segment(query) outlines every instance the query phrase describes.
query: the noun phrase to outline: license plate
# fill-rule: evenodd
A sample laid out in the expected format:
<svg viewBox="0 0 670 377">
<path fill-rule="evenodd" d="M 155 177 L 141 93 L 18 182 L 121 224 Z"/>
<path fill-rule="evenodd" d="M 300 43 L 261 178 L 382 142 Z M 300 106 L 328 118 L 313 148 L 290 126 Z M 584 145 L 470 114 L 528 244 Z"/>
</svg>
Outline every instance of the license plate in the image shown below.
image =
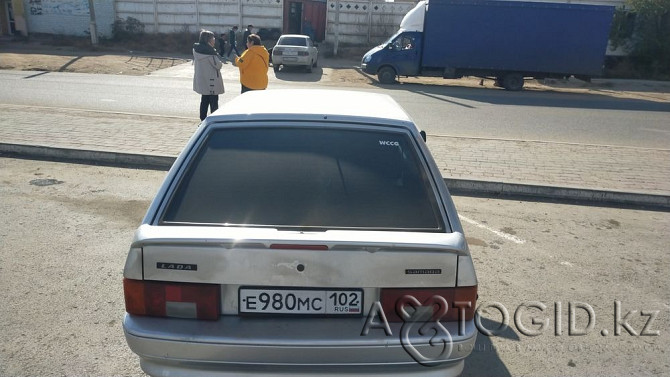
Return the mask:
<svg viewBox="0 0 670 377">
<path fill-rule="evenodd" d="M 239 288 L 239 313 L 287 314 L 312 315 L 360 315 L 362 311 L 363 292 L 359 289 L 333 289 L 329 290 L 311 289 L 283 289 L 261 288 Z"/>
<path fill-rule="evenodd" d="M 297 56 L 298 54 L 298 52 L 296 51 L 285 51 L 284 50 L 283 55 L 290 56 Z"/>
</svg>

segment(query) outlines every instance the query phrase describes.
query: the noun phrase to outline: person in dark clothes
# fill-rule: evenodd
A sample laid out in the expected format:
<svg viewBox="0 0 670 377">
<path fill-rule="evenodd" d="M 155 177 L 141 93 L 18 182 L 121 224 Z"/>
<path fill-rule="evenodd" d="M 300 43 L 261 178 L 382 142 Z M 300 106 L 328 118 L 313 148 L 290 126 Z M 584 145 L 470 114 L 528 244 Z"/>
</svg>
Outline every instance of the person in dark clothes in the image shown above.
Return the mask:
<svg viewBox="0 0 670 377">
<path fill-rule="evenodd" d="M 227 37 L 225 33 L 221 33 L 217 40 L 218 47 L 217 51 L 222 59 L 223 57 L 224 59 L 225 51 L 226 51 L 225 47 L 226 43 L 226 39 Z"/>
<path fill-rule="evenodd" d="M 248 39 L 249 35 L 254 34 L 252 33 L 253 27 L 253 25 L 249 24 L 245 30 L 243 35 L 243 39 L 242 39 L 245 44 L 244 48 L 243 46 L 243 51 L 247 49 L 246 43 Z"/>
<path fill-rule="evenodd" d="M 237 55 L 241 55 L 240 54 L 237 48 L 236 37 L 236 33 L 238 29 L 238 26 L 234 26 L 229 30 L 228 35 L 228 42 L 230 46 L 228 52 L 226 56 L 228 60 L 232 60 L 231 58 L 231 54 L 234 50 L 236 56 Z"/>
</svg>

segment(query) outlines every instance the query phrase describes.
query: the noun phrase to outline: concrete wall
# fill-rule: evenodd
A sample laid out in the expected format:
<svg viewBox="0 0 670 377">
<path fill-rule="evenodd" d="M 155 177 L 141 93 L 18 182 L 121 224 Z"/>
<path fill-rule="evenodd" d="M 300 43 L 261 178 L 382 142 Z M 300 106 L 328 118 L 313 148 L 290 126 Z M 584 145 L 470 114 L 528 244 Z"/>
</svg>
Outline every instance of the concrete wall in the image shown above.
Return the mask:
<svg viewBox="0 0 670 377">
<path fill-rule="evenodd" d="M 327 7 L 326 42 L 334 43 L 336 35 L 340 43 L 360 45 L 376 45 L 386 40 L 398 30 L 401 21 L 405 14 L 415 6 L 415 2 L 391 2 L 356 0 L 328 0 Z"/>
<path fill-rule="evenodd" d="M 282 28 L 283 0 L 159 0 L 115 0 L 116 18 L 125 19 L 132 16 L 145 24 L 145 31 L 149 33 L 166 33 L 186 31 L 194 32 L 204 28 L 218 33 L 224 32 L 234 25 L 238 25 L 241 32 L 247 24 L 252 24 L 256 28 Z"/>
<path fill-rule="evenodd" d="M 90 17 L 88 0 L 23 0 L 25 16 L 27 23 L 28 33 L 42 33 L 79 36 L 86 36 L 90 29 Z M 113 2 L 108 0 L 94 0 L 94 6 L 98 36 L 107 37 L 111 37 L 112 25 L 114 21 L 114 11 Z"/>
<path fill-rule="evenodd" d="M 256 28 L 277 28 L 282 29 L 284 0 L 115 0 L 116 17 L 122 19 L 129 17 L 136 18 L 145 25 L 145 31 L 149 33 L 166 33 L 207 29 L 218 33 L 227 31 L 232 25 L 238 25 L 241 32 L 247 24 L 252 24 Z M 340 1 L 339 24 L 335 5 L 336 1 L 332 0 L 327 2 L 326 41 L 333 43 L 335 36 L 336 25 L 339 25 L 339 39 L 341 43 L 362 44 L 367 45 L 382 42 L 396 31 L 401 20 L 405 13 L 414 6 L 414 2 L 405 2 L 389 3 L 381 1 L 356 0 L 352 1 Z"/>
</svg>

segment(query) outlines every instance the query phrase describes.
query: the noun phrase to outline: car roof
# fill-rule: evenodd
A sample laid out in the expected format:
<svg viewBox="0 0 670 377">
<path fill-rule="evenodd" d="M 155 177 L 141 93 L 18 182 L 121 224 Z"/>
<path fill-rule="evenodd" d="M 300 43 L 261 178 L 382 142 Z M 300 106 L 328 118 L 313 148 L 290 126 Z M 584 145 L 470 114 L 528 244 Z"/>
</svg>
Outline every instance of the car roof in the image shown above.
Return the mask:
<svg viewBox="0 0 670 377">
<path fill-rule="evenodd" d="M 271 89 L 265 90 L 250 91 L 240 95 L 224 105 L 207 118 L 207 124 L 223 121 L 238 120 L 250 121 L 255 120 L 298 120 L 327 121 L 346 121 L 379 123 L 417 129 L 408 115 L 389 95 L 356 91 L 316 89 Z"/>
</svg>

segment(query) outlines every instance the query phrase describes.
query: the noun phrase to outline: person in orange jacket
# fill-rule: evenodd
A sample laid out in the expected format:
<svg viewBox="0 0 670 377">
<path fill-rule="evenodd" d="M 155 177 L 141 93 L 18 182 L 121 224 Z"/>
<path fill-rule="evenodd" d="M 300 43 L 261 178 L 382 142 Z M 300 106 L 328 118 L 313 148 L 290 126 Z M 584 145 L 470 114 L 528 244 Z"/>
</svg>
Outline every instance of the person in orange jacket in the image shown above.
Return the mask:
<svg viewBox="0 0 670 377">
<path fill-rule="evenodd" d="M 241 93 L 252 90 L 263 90 L 267 88 L 268 82 L 269 54 L 265 47 L 261 44 L 261 40 L 259 36 L 255 34 L 250 34 L 246 40 L 247 49 L 243 52 L 241 56 L 235 58 L 234 62 L 240 71 L 240 82 L 242 86 Z"/>
</svg>

